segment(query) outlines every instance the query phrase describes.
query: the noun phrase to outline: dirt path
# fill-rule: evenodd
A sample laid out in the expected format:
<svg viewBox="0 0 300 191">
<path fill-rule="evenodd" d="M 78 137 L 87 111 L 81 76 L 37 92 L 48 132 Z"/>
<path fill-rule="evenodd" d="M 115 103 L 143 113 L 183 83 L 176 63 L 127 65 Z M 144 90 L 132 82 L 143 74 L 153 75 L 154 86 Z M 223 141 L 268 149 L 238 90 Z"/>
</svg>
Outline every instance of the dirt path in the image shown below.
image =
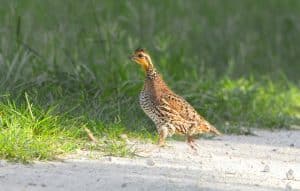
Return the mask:
<svg viewBox="0 0 300 191">
<path fill-rule="evenodd" d="M 198 153 L 192 152 L 184 142 L 169 142 L 170 148 L 159 149 L 153 144 L 142 145 L 138 147 L 146 152 L 140 153 L 145 156 L 133 159 L 110 157 L 103 157 L 96 160 L 89 159 L 82 154 L 65 160 L 65 162 L 37 162 L 33 165 L 9 164 L 0 160 L 0 191 L 51 191 L 70 190 L 74 191 L 93 190 L 102 191 L 119 190 L 130 191 L 139 190 L 168 190 L 172 191 L 181 190 L 271 190 L 300 190 L 300 131 L 279 131 L 273 132 L 255 131 L 256 136 L 225 136 L 216 138 L 212 140 L 196 140 L 200 147 Z"/>
</svg>

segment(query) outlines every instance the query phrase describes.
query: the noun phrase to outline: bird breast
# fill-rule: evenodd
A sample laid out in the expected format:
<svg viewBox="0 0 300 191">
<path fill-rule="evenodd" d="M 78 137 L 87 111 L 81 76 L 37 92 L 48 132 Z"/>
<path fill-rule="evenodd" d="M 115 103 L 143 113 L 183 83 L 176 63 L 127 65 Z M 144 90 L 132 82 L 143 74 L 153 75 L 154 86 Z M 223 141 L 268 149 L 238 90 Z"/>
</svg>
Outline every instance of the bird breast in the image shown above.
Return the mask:
<svg viewBox="0 0 300 191">
<path fill-rule="evenodd" d="M 160 123 L 160 118 L 158 110 L 157 110 L 154 102 L 151 98 L 150 94 L 148 93 L 144 90 L 142 90 L 139 97 L 139 102 L 141 107 L 145 113 L 156 125 Z"/>
</svg>

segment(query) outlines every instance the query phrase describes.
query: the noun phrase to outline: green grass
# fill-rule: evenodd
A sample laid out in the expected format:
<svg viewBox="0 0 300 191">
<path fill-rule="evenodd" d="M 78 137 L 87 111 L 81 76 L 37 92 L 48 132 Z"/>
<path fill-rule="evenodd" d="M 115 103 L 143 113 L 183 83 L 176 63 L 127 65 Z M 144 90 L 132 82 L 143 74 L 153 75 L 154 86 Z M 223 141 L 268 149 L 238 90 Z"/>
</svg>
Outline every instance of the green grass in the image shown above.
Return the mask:
<svg viewBox="0 0 300 191">
<path fill-rule="evenodd" d="M 183 1 L 179 0 L 123 1 L 85 1 L 73 0 L 66 1 L 2 0 L 0 10 L 0 158 L 19 161 L 41 160 L 52 159 L 58 155 L 84 148 L 98 149 L 107 154 L 121 156 L 128 156 L 133 154 L 119 135 L 124 134 L 131 138 L 156 141 L 155 127 L 139 108 L 137 97 L 143 83 L 143 73 L 137 65 L 128 60 L 128 55 L 139 46 L 146 47 L 150 52 L 157 67 L 173 90 L 184 97 L 204 116 L 225 133 L 240 133 L 246 128 L 288 128 L 294 124 L 300 124 L 299 116 L 300 110 L 300 63 L 300 39 L 299 34 L 300 2 L 296 0 L 249 0 L 239 1 L 231 0 Z M 101 141 L 99 145 L 91 146 L 83 129 L 87 126 Z"/>
<path fill-rule="evenodd" d="M 119 138 L 123 134 L 128 134 L 129 138 L 133 137 L 138 138 L 146 138 L 147 131 L 140 137 L 133 133 L 127 132 L 124 126 L 116 122 L 111 124 L 96 123 L 92 121 L 85 121 L 84 119 L 71 117 L 63 114 L 55 114 L 56 107 L 51 107 L 47 109 L 38 108 L 30 103 L 27 93 L 25 96 L 26 104 L 18 107 L 15 103 L 9 101 L 0 103 L 0 125 L 1 129 L 0 134 L 0 158 L 7 159 L 13 161 L 29 162 L 34 159 L 43 160 L 56 159 L 58 155 L 73 152 L 77 149 L 89 149 L 101 151 L 105 155 L 107 154 L 115 156 L 134 156 L 134 149 L 127 148 L 126 140 Z M 87 135 L 83 128 L 87 128 L 93 129 L 98 137 L 102 137 L 97 144 L 90 143 Z M 151 138 L 150 134 L 147 138 Z"/>
<path fill-rule="evenodd" d="M 1 129 L 0 134 L 0 157 L 6 159 L 26 162 L 33 159 L 37 159 L 41 160 L 48 159 L 53 159 L 56 155 L 71 151 L 78 147 L 76 144 L 76 138 L 79 134 L 80 128 L 75 128 L 75 123 L 71 120 L 64 120 L 59 116 L 51 115 L 51 108 L 45 111 L 31 105 L 26 94 L 27 105 L 17 107 L 13 102 L 4 102 L 0 103 L 0 112 L 1 110 L 0 125 Z"/>
</svg>

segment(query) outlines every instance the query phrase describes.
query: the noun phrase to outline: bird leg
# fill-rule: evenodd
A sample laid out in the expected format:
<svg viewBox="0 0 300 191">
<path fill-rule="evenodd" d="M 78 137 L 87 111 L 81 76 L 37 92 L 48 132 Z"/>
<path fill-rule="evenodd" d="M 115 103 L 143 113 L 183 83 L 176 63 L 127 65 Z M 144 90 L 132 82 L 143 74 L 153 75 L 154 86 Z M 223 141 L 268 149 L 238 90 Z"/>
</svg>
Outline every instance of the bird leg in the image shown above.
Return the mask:
<svg viewBox="0 0 300 191">
<path fill-rule="evenodd" d="M 199 147 L 195 142 L 194 138 L 192 136 L 188 135 L 187 140 L 188 144 L 193 150 L 197 151 L 197 147 L 198 149 Z"/>
<path fill-rule="evenodd" d="M 160 147 L 164 147 L 165 145 L 165 140 L 161 138 L 161 135 L 158 142 L 158 146 Z"/>
<path fill-rule="evenodd" d="M 166 146 L 165 141 L 165 140 L 168 135 L 168 129 L 165 127 L 161 127 L 158 132 L 159 133 L 159 137 L 158 146 L 162 147 Z"/>
</svg>

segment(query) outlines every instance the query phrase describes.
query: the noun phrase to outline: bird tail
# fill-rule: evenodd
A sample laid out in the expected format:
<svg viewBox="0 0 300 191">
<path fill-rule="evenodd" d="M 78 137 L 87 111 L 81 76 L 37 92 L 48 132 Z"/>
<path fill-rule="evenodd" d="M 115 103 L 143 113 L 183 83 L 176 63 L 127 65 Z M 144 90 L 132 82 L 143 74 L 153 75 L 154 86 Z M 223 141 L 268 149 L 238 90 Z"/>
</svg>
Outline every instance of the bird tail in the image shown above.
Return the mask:
<svg viewBox="0 0 300 191">
<path fill-rule="evenodd" d="M 210 125 L 210 131 L 209 132 L 219 136 L 223 134 L 217 129 L 217 128 L 212 125 Z"/>
<path fill-rule="evenodd" d="M 215 127 L 208 122 L 204 120 L 203 122 L 202 120 L 202 123 L 199 127 L 200 132 L 212 133 L 213 134 L 218 135 L 222 135 L 222 133 Z"/>
</svg>

